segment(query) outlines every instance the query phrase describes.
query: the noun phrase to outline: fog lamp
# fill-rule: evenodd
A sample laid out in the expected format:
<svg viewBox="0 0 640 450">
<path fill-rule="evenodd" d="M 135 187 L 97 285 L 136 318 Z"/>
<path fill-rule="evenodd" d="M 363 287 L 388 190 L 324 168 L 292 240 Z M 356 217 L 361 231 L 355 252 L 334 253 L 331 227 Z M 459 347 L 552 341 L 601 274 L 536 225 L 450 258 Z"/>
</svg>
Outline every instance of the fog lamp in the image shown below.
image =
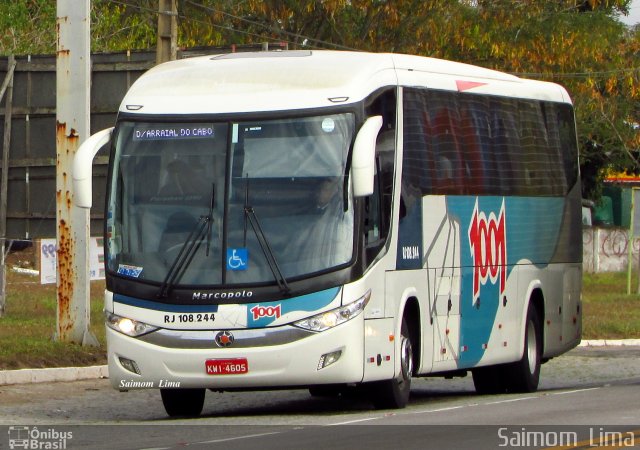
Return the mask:
<svg viewBox="0 0 640 450">
<path fill-rule="evenodd" d="M 338 350 L 333 352 L 327 353 L 321 356 L 316 370 L 320 370 L 338 361 L 338 360 L 341 356 L 342 350 Z"/>
<path fill-rule="evenodd" d="M 122 367 L 131 372 L 139 375 L 141 374 L 138 366 L 136 362 L 132 360 L 123 357 L 119 357 L 119 361 L 122 366 Z"/>
</svg>

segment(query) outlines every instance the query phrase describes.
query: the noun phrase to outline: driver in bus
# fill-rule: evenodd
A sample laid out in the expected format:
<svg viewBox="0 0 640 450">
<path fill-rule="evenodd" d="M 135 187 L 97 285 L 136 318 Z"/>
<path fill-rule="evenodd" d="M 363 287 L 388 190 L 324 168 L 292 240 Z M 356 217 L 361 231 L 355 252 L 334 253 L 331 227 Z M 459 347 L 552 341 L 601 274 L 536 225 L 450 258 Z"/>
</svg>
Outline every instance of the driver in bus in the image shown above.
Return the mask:
<svg viewBox="0 0 640 450">
<path fill-rule="evenodd" d="M 314 199 L 313 210 L 306 218 L 308 224 L 306 233 L 297 233 L 298 239 L 292 240 L 290 247 L 298 256 L 300 270 L 307 273 L 318 271 L 347 262 L 351 253 L 351 227 L 344 223 L 345 217 L 342 194 L 343 183 L 340 177 L 324 179 L 320 184 Z"/>
<path fill-rule="evenodd" d="M 202 199 L 208 192 L 206 186 L 190 165 L 179 159 L 175 159 L 168 163 L 166 168 L 167 172 L 166 177 L 166 181 L 160 189 L 159 195 L 163 197 L 176 197 L 181 200 L 188 200 L 192 201 Z"/>
</svg>

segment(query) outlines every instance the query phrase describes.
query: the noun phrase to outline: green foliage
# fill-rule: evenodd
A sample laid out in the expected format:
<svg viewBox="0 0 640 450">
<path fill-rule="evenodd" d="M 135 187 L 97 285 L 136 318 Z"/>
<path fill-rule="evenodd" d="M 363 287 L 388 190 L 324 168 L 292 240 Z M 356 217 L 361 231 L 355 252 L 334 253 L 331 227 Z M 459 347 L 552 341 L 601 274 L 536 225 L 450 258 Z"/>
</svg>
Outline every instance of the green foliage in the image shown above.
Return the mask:
<svg viewBox="0 0 640 450">
<path fill-rule="evenodd" d="M 50 53 L 55 46 L 56 0 L 13 0 L 3 2 L 0 6 L 0 30 L 4 31 L 0 37 L 0 54 L 21 54 Z"/>
<path fill-rule="evenodd" d="M 116 3 L 106 0 L 92 0 L 91 17 L 92 51 L 99 52 L 154 48 L 157 40 L 156 34 L 157 20 L 155 12 L 157 8 L 157 0 L 143 0 L 135 2 L 135 6 L 128 6 L 120 2 Z"/>
<path fill-rule="evenodd" d="M 432 0 L 243 0 L 178 0 L 179 22 L 179 47 L 212 46 L 284 41 L 292 48 L 356 49 L 379 52 L 386 51 L 424 55 L 467 62 L 520 75 L 561 83 L 569 90 L 576 106 L 584 197 L 597 199 L 602 178 L 610 171 L 640 174 L 640 131 L 632 125 L 640 122 L 640 30 L 631 31 L 616 19 L 615 14 L 628 12 L 630 0 Z M 92 51 L 106 51 L 154 48 L 156 43 L 157 0 L 92 0 Z M 17 0 L 0 4 L 0 27 L 6 31 L 0 41 L 0 52 L 4 54 L 51 53 L 55 52 L 55 0 Z"/>
</svg>

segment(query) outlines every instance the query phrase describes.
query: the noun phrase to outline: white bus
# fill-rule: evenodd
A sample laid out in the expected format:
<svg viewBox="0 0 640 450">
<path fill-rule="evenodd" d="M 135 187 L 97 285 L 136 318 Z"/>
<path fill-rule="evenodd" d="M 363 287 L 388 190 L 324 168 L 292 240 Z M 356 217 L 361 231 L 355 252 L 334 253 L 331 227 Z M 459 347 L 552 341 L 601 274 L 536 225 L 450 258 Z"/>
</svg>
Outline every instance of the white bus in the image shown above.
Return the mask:
<svg viewBox="0 0 640 450">
<path fill-rule="evenodd" d="M 571 100 L 562 87 L 455 62 L 405 55 L 303 50 L 207 56 L 166 63 L 153 68 L 137 80 L 123 99 L 115 127 L 95 134 L 82 145 L 74 163 L 75 203 L 84 209 L 91 206 L 91 160 L 101 146 L 110 143 L 110 165 L 105 217 L 106 292 L 105 297 L 109 375 L 115 389 L 158 388 L 168 415 L 198 416 L 202 410 L 206 388 L 217 391 L 293 387 L 309 389 L 313 395 L 337 395 L 345 389 L 362 388 L 377 408 L 402 408 L 408 402 L 412 377 L 471 375 L 479 393 L 537 390 L 541 363 L 578 345 L 581 337 L 581 200 L 575 125 Z"/>
</svg>

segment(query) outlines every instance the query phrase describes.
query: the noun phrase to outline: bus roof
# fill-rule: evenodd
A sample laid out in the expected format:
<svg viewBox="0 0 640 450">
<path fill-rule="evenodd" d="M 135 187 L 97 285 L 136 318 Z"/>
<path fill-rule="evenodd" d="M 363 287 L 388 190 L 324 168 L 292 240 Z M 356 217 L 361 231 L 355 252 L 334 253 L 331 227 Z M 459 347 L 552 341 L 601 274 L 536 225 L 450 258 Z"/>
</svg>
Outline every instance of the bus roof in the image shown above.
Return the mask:
<svg viewBox="0 0 640 450">
<path fill-rule="evenodd" d="M 432 87 L 437 89 L 466 90 L 481 93 L 515 96 L 569 102 L 568 96 L 562 87 L 555 84 L 526 80 L 501 72 L 466 64 L 425 57 L 384 53 L 297 50 L 289 51 L 237 53 L 191 58 L 165 63 L 153 68 L 141 76 L 132 86 L 123 100 L 120 108 L 122 112 L 145 114 L 211 114 L 290 110 L 325 107 L 358 102 L 380 87 L 400 85 Z"/>
</svg>

